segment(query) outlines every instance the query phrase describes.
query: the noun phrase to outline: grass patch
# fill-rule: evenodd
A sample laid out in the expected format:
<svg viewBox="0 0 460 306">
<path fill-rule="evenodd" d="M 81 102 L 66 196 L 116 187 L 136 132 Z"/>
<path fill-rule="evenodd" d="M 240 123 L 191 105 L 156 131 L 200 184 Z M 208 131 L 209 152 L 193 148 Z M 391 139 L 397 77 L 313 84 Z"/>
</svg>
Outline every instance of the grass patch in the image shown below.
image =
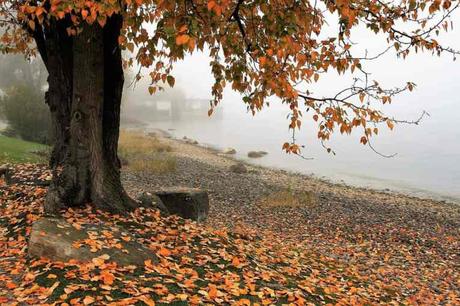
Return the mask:
<svg viewBox="0 0 460 306">
<path fill-rule="evenodd" d="M 128 166 L 132 170 L 138 172 L 147 171 L 145 172 L 163 173 L 167 173 L 172 172 L 176 170 L 176 159 L 168 154 L 161 153 L 157 153 L 145 158 L 134 157 L 130 160 Z"/>
<path fill-rule="evenodd" d="M 166 144 L 161 143 L 158 139 L 154 137 L 146 136 L 140 133 L 124 131 L 121 131 L 119 141 L 119 150 L 120 154 L 130 156 L 128 155 L 142 154 L 149 155 L 147 154 L 155 153 L 172 152 L 172 147 Z"/>
<path fill-rule="evenodd" d="M 122 159 L 127 162 L 127 166 L 131 171 L 142 172 L 159 173 L 159 174 L 172 172 L 176 170 L 176 158 L 168 153 L 172 152 L 172 147 L 163 143 L 155 137 L 146 136 L 140 133 L 124 131 L 121 130 L 119 142 L 119 153 Z"/>
<path fill-rule="evenodd" d="M 275 208 L 276 207 L 287 207 L 291 208 L 302 207 L 313 207 L 317 205 L 317 198 L 315 194 L 311 192 L 288 189 L 285 189 L 271 194 L 267 196 L 260 199 L 259 202 L 262 206 Z"/>
<path fill-rule="evenodd" d="M 8 137 L 0 135 L 0 163 L 35 163 L 46 162 L 46 156 L 40 154 L 36 154 L 32 152 L 44 152 L 50 149 L 48 146 L 31 142 L 25 141 L 15 138 Z"/>
</svg>

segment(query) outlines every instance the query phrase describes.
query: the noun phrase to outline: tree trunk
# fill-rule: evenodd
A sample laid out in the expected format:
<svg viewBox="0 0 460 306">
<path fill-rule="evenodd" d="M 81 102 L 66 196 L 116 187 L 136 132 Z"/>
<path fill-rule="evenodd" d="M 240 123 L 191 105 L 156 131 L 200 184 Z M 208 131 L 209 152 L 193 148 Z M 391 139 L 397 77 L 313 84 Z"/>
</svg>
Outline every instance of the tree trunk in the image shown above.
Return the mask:
<svg viewBox="0 0 460 306">
<path fill-rule="evenodd" d="M 56 213 L 64 206 L 77 206 L 91 203 L 98 208 L 117 213 L 123 213 L 138 206 L 125 192 L 120 182 L 120 164 L 117 156 L 119 132 L 121 99 L 124 80 L 123 76 L 121 50 L 118 46 L 118 38 L 122 24 L 122 16 L 116 15 L 108 19 L 107 23 L 103 29 L 96 23 L 92 25 L 84 25 L 81 33 L 73 38 L 63 35 L 59 24 L 51 24 L 45 33 L 45 50 L 41 52 L 49 73 L 49 88 L 47 99 L 52 115 L 56 141 L 50 163 L 56 171 L 45 202 L 46 213 Z"/>
<path fill-rule="evenodd" d="M 67 24 L 64 22 L 57 22 L 51 19 L 49 28 L 44 31 L 47 38 L 44 42 L 46 60 L 44 60 L 48 71 L 48 83 L 49 87 L 45 97 L 45 101 L 48 105 L 51 113 L 53 137 L 54 144 L 50 159 L 50 165 L 52 169 L 56 168 L 63 165 L 68 152 L 68 142 L 70 138 L 69 132 L 70 126 L 70 112 L 72 101 L 72 81 L 73 77 L 72 72 L 73 55 L 72 48 L 72 39 L 67 34 L 66 30 Z"/>
</svg>

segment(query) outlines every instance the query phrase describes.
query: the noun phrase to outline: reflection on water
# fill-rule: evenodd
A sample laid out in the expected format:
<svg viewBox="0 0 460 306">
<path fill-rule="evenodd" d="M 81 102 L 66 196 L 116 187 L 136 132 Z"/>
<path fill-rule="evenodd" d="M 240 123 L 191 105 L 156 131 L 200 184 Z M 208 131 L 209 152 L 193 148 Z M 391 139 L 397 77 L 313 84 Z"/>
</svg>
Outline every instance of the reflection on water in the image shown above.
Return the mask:
<svg viewBox="0 0 460 306">
<path fill-rule="evenodd" d="M 431 117 L 420 126 L 408 126 L 402 127 L 391 133 L 383 131 L 373 143 L 383 153 L 399 153 L 394 158 L 384 158 L 359 144 L 358 135 L 336 137 L 330 144 L 334 149 L 337 155 L 327 154 L 315 138 L 315 129 L 306 125 L 298 136 L 299 142 L 308 144 L 303 153 L 314 160 L 305 160 L 295 156 L 285 154 L 281 149 L 281 144 L 290 139 L 285 117 L 279 114 L 285 110 L 275 107 L 268 111 L 264 111 L 253 118 L 241 108 L 225 108 L 223 116 L 207 118 L 190 118 L 179 121 L 161 121 L 151 122 L 147 127 L 168 130 L 177 138 L 187 137 L 195 139 L 204 144 L 219 148 L 233 147 L 238 151 L 236 157 L 256 164 L 309 174 L 348 184 L 379 189 L 389 189 L 423 197 L 430 197 L 460 203 L 460 144 L 451 140 L 460 139 L 459 129 L 454 129 L 455 115 L 444 114 L 439 117 L 434 110 Z M 261 159 L 247 159 L 247 152 L 252 150 L 262 150 L 270 153 Z M 444 133 L 448 129 L 450 133 Z"/>
</svg>

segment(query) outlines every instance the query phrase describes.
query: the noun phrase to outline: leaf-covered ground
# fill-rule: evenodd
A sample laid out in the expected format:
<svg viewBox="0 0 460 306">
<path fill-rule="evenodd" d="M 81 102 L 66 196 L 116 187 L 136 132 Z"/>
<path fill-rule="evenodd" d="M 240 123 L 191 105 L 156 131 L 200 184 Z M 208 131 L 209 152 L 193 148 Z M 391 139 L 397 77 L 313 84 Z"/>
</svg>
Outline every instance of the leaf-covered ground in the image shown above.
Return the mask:
<svg viewBox="0 0 460 306">
<path fill-rule="evenodd" d="M 120 305 L 148 305 L 173 303 L 179 305 L 195 304 L 272 305 L 291 304 L 295 305 L 312 304 L 390 304 L 459 305 L 460 299 L 459 230 L 440 223 L 436 230 L 423 231 L 397 222 L 370 222 L 344 230 L 343 218 L 338 214 L 335 221 L 329 214 L 308 227 L 311 232 L 299 239 L 287 242 L 279 232 L 267 229 L 259 233 L 242 226 L 229 233 L 225 229 L 208 227 L 175 217 L 164 218 L 155 210 L 139 210 L 126 217 L 94 211 L 90 208 L 67 210 L 62 215 L 75 227 L 102 222 L 126 228 L 144 245 L 157 255 L 159 262 L 146 261 L 142 267 L 119 267 L 106 256 L 95 258 L 89 263 L 63 263 L 27 258 L 27 242 L 32 223 L 43 215 L 42 207 L 46 189 L 25 182 L 48 178 L 48 171 L 35 165 L 23 165 L 16 168 L 18 184 L 0 187 L 0 305 L 24 304 L 97 305 L 105 304 Z M 97 248 L 111 248 L 117 245 L 108 231 L 85 242 Z M 272 215 L 265 211 L 259 218 L 281 222 L 276 218 L 287 218 L 279 211 Z M 332 235 L 337 221 L 336 235 Z"/>
</svg>

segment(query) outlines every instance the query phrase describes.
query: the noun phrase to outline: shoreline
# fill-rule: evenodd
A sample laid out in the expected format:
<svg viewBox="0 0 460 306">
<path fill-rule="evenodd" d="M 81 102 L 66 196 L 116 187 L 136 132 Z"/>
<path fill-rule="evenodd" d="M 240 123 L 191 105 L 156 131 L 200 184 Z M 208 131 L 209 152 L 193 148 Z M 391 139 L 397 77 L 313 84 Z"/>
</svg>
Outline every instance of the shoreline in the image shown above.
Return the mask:
<svg viewBox="0 0 460 306">
<path fill-rule="evenodd" d="M 163 134 L 157 136 L 161 142 L 172 147 L 172 153 L 177 161 L 177 168 L 175 172 L 163 174 L 153 174 L 124 170 L 122 180 L 128 192 L 132 195 L 175 187 L 199 188 L 208 191 L 210 199 L 210 213 L 206 224 L 214 228 L 227 228 L 234 230 L 240 227 L 249 228 L 265 236 L 276 235 L 286 240 L 299 241 L 305 240 L 311 243 L 321 243 L 327 239 L 316 239 L 314 232 L 323 238 L 327 236 L 331 239 L 337 233 L 348 232 L 352 229 L 361 232 L 364 228 L 392 224 L 396 228 L 404 228 L 424 236 L 436 231 L 439 226 L 457 235 L 460 228 L 460 205 L 452 203 L 420 198 L 402 194 L 339 184 L 303 174 L 296 174 L 286 170 L 274 169 L 252 164 L 221 153 L 215 149 L 187 143 L 183 140 L 175 139 Z M 314 201 L 295 205 L 279 203 L 277 196 L 287 192 L 300 197 L 308 193 L 314 197 Z M 235 173 L 230 170 L 231 165 L 244 164 L 248 173 Z M 278 205 L 270 204 L 274 196 Z"/>
<path fill-rule="evenodd" d="M 187 143 L 182 139 L 174 137 L 170 132 L 157 128 L 151 131 L 157 134 L 158 138 L 163 140 L 173 141 L 185 145 L 191 146 L 202 149 L 208 153 L 216 155 L 222 158 L 230 160 L 236 163 L 240 163 L 249 167 L 283 173 L 284 175 L 300 177 L 310 180 L 314 180 L 327 185 L 345 188 L 349 188 L 368 192 L 407 198 L 414 200 L 430 201 L 444 205 L 454 205 L 454 207 L 460 207 L 460 198 L 454 197 L 415 187 L 407 187 L 408 191 L 406 192 L 395 190 L 388 188 L 375 188 L 371 186 L 360 186 L 345 182 L 344 180 L 336 181 L 325 176 L 321 176 L 314 173 L 309 174 L 298 171 L 289 170 L 278 167 L 266 166 L 250 162 L 250 160 L 238 158 L 231 154 L 224 154 L 220 148 L 211 144 L 203 143 Z M 383 179 L 373 178 L 369 178 L 372 180 L 384 181 Z M 408 190 L 413 188 L 413 192 Z M 418 189 L 420 194 L 416 193 Z"/>
<path fill-rule="evenodd" d="M 237 156 L 232 158 L 240 162 L 253 166 L 259 166 L 268 168 L 279 171 L 285 171 L 293 175 L 308 177 L 338 185 L 344 185 L 355 188 L 379 192 L 395 194 L 422 199 L 429 199 L 437 202 L 448 203 L 460 206 L 460 194 L 451 192 L 452 188 L 447 191 L 440 191 L 426 186 L 422 187 L 410 183 L 406 181 L 400 181 L 396 179 L 382 178 L 357 174 L 350 172 L 340 172 L 330 175 L 294 169 L 287 169 L 282 165 L 270 163 L 271 157 L 268 158 L 268 163 L 262 159 L 253 159 L 247 158 L 245 154 L 240 154 L 244 151 L 238 150 Z M 184 141 L 181 137 L 184 133 L 177 134 L 175 129 L 167 129 L 137 125 L 132 125 L 125 128 L 139 131 L 148 134 L 148 132 L 157 133 L 160 137 L 165 137 L 179 141 Z M 211 143 L 199 142 L 197 146 L 219 153 L 226 148 Z"/>
</svg>

